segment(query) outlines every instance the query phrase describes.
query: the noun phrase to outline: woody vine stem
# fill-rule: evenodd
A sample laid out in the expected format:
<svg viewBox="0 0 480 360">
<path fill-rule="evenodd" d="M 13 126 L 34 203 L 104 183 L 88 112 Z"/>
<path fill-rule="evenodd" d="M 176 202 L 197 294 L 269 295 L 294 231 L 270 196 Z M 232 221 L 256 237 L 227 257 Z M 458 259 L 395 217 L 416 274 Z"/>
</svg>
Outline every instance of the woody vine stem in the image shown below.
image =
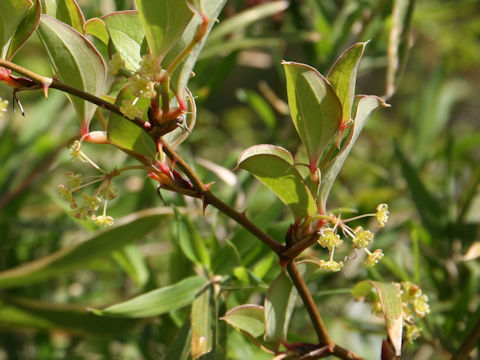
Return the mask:
<svg viewBox="0 0 480 360">
<path fill-rule="evenodd" d="M 318 348 L 306 355 L 308 359 L 315 359 L 331 354 L 343 359 L 362 359 L 360 356 L 334 343 L 329 336 L 320 313 L 308 288 L 297 268 L 295 261 L 296 257 L 316 241 L 311 236 L 291 245 L 283 245 L 267 234 L 246 217 L 246 213 L 237 211 L 215 196 L 183 158 L 172 148 L 168 144 L 161 142 L 161 138 L 156 138 L 152 135 L 154 141 L 162 143 L 162 148 L 165 153 L 185 174 L 193 185 L 193 191 L 186 191 L 182 188 L 174 186 L 165 186 L 165 189 L 193 197 L 202 199 L 205 203 L 213 206 L 247 230 L 278 255 L 281 264 L 286 270 L 299 294 L 308 313 L 318 338 Z M 46 87 L 59 90 L 78 97 L 111 112 L 115 113 L 133 122 L 137 125 L 147 130 L 142 119 L 136 118 L 132 120 L 126 117 L 117 106 L 91 94 L 65 84 L 58 80 L 42 76 L 7 60 L 0 59 L 0 66 L 4 67 L 23 75 L 42 87 Z M 148 169 L 152 165 L 143 159 L 136 159 L 142 162 Z"/>
</svg>

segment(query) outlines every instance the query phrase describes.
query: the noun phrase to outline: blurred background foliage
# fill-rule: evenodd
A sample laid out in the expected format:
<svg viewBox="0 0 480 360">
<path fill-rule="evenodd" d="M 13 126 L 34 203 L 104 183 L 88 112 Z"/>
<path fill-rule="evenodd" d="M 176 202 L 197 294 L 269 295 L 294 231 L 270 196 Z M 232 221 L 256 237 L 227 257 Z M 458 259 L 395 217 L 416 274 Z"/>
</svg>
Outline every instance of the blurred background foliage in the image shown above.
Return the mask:
<svg viewBox="0 0 480 360">
<path fill-rule="evenodd" d="M 439 359 L 455 352 L 480 316 L 479 224 L 480 220 L 480 129 L 478 125 L 480 109 L 480 2 L 472 0 L 425 0 L 415 3 L 410 39 L 412 44 L 398 89 L 388 101 L 393 107 L 379 112 L 370 120 L 333 189 L 329 208 L 357 209 L 360 213 L 373 212 L 377 203 L 388 202 L 392 215 L 389 226 L 377 235 L 377 246 L 383 249 L 386 258 L 373 269 L 365 269 L 354 259 L 341 273 L 319 274 L 309 283 L 335 341 L 369 359 L 378 358 L 384 330 L 383 321 L 368 315 L 368 307 L 351 299 L 350 288 L 359 280 L 410 281 L 419 284 L 430 300 L 432 312 L 423 322 L 424 336 L 405 349 L 404 359 Z M 120 218 L 147 208 L 158 208 L 151 221 L 130 220 L 132 228 L 119 234 L 117 248 L 91 250 L 57 272 L 36 280 L 28 277 L 0 292 L 0 359 L 162 359 L 189 311 L 181 310 L 146 321 L 128 320 L 101 324 L 104 319 L 84 314 L 86 306 L 101 307 L 177 281 L 195 272 L 196 266 L 187 255 L 179 233 L 186 220 L 188 237 L 201 237 L 211 252 L 213 273 L 224 276 L 227 309 L 246 302 L 261 304 L 266 287 L 279 272 L 275 257 L 248 233 L 210 207 L 202 218 L 200 203 L 163 192 L 166 206 L 176 206 L 187 216 L 175 217 L 155 194 L 155 184 L 141 172 L 129 174 L 117 182 L 121 195 L 109 205 L 109 213 L 121 224 Z M 296 152 L 299 141 L 287 113 L 282 59 L 308 63 L 325 74 L 341 52 L 354 42 L 370 40 L 361 65 L 357 92 L 369 94 L 385 95 L 392 14 L 396 0 L 292 0 L 287 10 L 238 25 L 232 32 L 211 37 L 195 70 L 196 76 L 189 82 L 199 109 L 196 128 L 180 150 L 207 182 L 215 180 L 214 192 L 237 209 L 247 208 L 250 219 L 281 241 L 292 219 L 275 197 L 244 172 L 232 173 L 239 151 L 257 143 L 272 143 Z M 92 170 L 70 162 L 66 145 L 78 132 L 78 122 L 64 95 L 52 90 L 47 101 L 36 91 L 19 94 L 27 116 L 9 110 L 0 122 L 0 271 L 10 269 L 102 235 L 92 224 L 73 220 L 56 190 L 66 171 L 88 173 Z M 44 75 L 52 74 L 38 39 L 35 35 L 13 60 L 19 64 Z M 242 336 L 229 329 L 228 359 L 269 359 Z M 78 0 L 88 19 L 116 10 L 131 9 L 131 0 Z M 107 169 L 133 162 L 123 154 L 111 148 L 87 144 L 84 150 Z M 316 341 L 306 313 L 301 307 L 296 311 L 289 334 L 289 341 Z M 229 0 L 216 27 L 247 10 L 258 14 L 264 0 Z M 0 86 L 0 97 L 11 100 L 9 88 Z M 325 259 L 326 255 L 318 247 L 310 252 Z M 478 346 L 472 358 L 480 355 Z"/>
</svg>

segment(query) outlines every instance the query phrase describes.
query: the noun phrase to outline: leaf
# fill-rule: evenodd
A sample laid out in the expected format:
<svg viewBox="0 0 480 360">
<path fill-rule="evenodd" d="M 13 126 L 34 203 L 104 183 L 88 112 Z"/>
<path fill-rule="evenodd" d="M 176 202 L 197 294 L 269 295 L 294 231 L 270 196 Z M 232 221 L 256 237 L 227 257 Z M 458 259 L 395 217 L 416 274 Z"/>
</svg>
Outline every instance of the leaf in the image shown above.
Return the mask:
<svg viewBox="0 0 480 360">
<path fill-rule="evenodd" d="M 132 279 L 139 288 L 143 288 L 149 280 L 149 273 L 145 258 L 137 246 L 133 245 L 128 245 L 123 248 L 117 251 L 113 255 L 113 257 L 117 262 Z"/>
<path fill-rule="evenodd" d="M 237 330 L 245 332 L 254 337 L 259 337 L 265 333 L 264 313 L 264 309 L 261 305 L 247 304 L 238 306 L 228 311 L 221 319 L 228 323 L 230 325 Z"/>
<path fill-rule="evenodd" d="M 346 50 L 338 59 L 328 74 L 327 78 L 340 101 L 342 105 L 342 112 L 343 118 L 342 122 L 346 122 L 350 121 L 355 92 L 356 81 L 358 64 L 366 46 L 367 42 L 361 42 L 353 45 Z"/>
<path fill-rule="evenodd" d="M 187 7 L 187 1 L 169 0 L 134 0 L 144 29 L 151 54 L 158 57 L 163 58 L 170 49 L 181 36 L 193 16 L 193 12 Z"/>
<path fill-rule="evenodd" d="M 210 285 L 204 289 L 201 294 L 196 297 L 192 304 L 191 319 L 192 338 L 191 339 L 191 353 L 192 359 L 196 359 L 212 351 L 213 347 L 213 334 L 212 327 L 215 321 L 212 317 L 211 299 L 212 295 L 212 285 Z"/>
<path fill-rule="evenodd" d="M 34 5 L 33 0 L 2 0 L 0 3 L 0 41 L 1 57 L 5 59 L 8 49 L 8 43 L 17 30 L 18 27 L 24 17 L 27 13 Z"/>
<path fill-rule="evenodd" d="M 57 0 L 56 18 L 70 26 L 79 32 L 79 33 L 84 34 L 85 19 L 81 9 L 76 1 L 77 0 Z"/>
<path fill-rule="evenodd" d="M 110 306 L 103 310 L 91 309 L 95 314 L 103 316 L 136 317 L 150 317 L 160 315 L 171 311 L 180 309 L 191 304 L 199 291 L 207 281 L 205 278 L 198 276 L 193 276 L 184 279 L 178 283 L 154 290 L 138 296 L 126 301 Z"/>
<path fill-rule="evenodd" d="M 320 187 L 320 195 L 321 209 L 326 211 L 326 204 L 330 191 L 337 176 L 348 156 L 363 128 L 373 112 L 375 110 L 379 107 L 390 107 L 380 97 L 362 95 L 354 97 L 358 102 L 356 106 L 356 112 L 352 131 L 348 143 L 344 146 L 336 157 L 329 161 L 322 171 L 322 177 Z"/>
<path fill-rule="evenodd" d="M 185 360 L 189 359 L 191 342 L 192 332 L 189 319 L 187 319 L 184 323 L 177 335 L 173 344 L 169 348 L 165 358 L 165 360 Z"/>
<path fill-rule="evenodd" d="M 121 11 L 111 13 L 102 17 L 102 19 L 105 23 L 111 40 L 117 51 L 125 62 L 125 67 L 130 70 L 134 71 L 139 68 L 142 57 L 142 45 L 145 39 L 145 33 L 142 28 L 140 19 L 137 11 Z"/>
<path fill-rule="evenodd" d="M 241 153 L 238 160 L 238 167 L 248 171 L 263 183 L 278 196 L 281 201 L 290 207 L 296 219 L 314 215 L 317 211 L 314 199 L 304 182 L 301 176 L 295 168 L 292 155 L 286 149 L 272 145 L 264 144 L 250 147 Z"/>
<path fill-rule="evenodd" d="M 106 74 L 106 68 L 102 57 L 92 44 L 83 35 L 64 23 L 47 15 L 42 15 L 37 31 L 48 53 L 52 65 L 56 72 L 58 77 L 62 82 L 98 97 L 102 95 Z M 82 124 L 82 133 L 88 132 L 88 127 L 91 119 L 96 109 L 96 105 L 73 96 L 68 96 L 75 108 Z"/>
<path fill-rule="evenodd" d="M 273 131 L 276 126 L 276 116 L 274 112 L 267 101 L 260 95 L 256 92 L 251 90 L 239 89 L 236 93 L 237 98 L 241 101 L 248 104 L 253 109 L 263 122 L 269 129 Z"/>
<path fill-rule="evenodd" d="M 140 155 L 150 159 L 152 161 L 155 159 L 156 149 L 155 143 L 148 133 L 132 122 L 117 114 L 112 112 L 109 119 L 107 129 L 107 137 L 110 142 L 116 146 L 137 155 Z M 129 89 L 128 84 L 120 92 L 117 96 L 115 103 L 116 105 L 121 106 L 123 101 L 133 101 L 135 97 Z M 135 106 L 146 114 L 147 109 L 150 105 L 150 100 L 145 98 L 139 98 Z"/>
<path fill-rule="evenodd" d="M 86 35 L 92 35 L 99 39 L 100 40 L 107 46 L 110 38 L 105 23 L 102 19 L 96 18 L 92 18 L 87 21 L 86 22 L 84 26 L 84 31 Z"/>
<path fill-rule="evenodd" d="M 355 285 L 355 286 L 352 290 L 352 295 L 357 298 L 367 296 L 373 287 L 377 291 L 386 323 L 388 335 L 395 350 L 397 356 L 401 355 L 402 342 L 403 320 L 402 304 L 399 289 L 392 283 L 387 283 L 372 281 L 363 281 Z"/>
<path fill-rule="evenodd" d="M 158 226 L 158 222 L 167 216 L 172 215 L 172 211 L 167 208 L 160 208 L 145 210 L 131 214 L 117 221 L 116 225 L 94 235 L 75 245 L 64 248 L 56 252 L 44 257 L 21 265 L 15 268 L 0 272 L 0 288 L 7 288 L 19 286 L 23 286 L 57 276 L 62 276 L 77 269 L 85 268 L 92 260 L 106 256 L 112 252 L 140 238 Z"/>
<path fill-rule="evenodd" d="M 208 250 L 205 244 L 205 240 L 201 236 L 195 226 L 189 218 L 183 215 L 177 210 L 175 208 L 176 232 L 176 239 L 185 256 L 194 263 L 203 267 L 210 268 L 211 265 Z"/>
<path fill-rule="evenodd" d="M 288 329 L 298 296 L 298 292 L 294 287 L 290 279 L 284 271 L 271 283 L 266 295 L 264 307 L 265 325 L 266 329 L 264 339 L 266 341 L 286 341 Z M 304 262 L 297 263 L 299 272 L 306 281 L 318 267 L 315 263 Z"/>
<path fill-rule="evenodd" d="M 398 79 L 402 74 L 406 64 L 411 44 L 410 33 L 414 11 L 415 4 L 415 0 L 394 0 L 393 4 L 392 25 L 390 32 L 388 48 L 387 54 L 388 58 L 388 63 L 386 81 L 386 93 L 385 97 L 388 99 L 394 94 L 398 85 Z"/>
<path fill-rule="evenodd" d="M 24 44 L 37 28 L 40 20 L 41 10 L 42 10 L 40 0 L 35 0 L 34 6 L 30 8 L 18 26 L 15 33 L 12 38 L 9 44 L 8 49 L 6 56 L 6 60 L 11 60 L 13 57 Z"/>
<path fill-rule="evenodd" d="M 286 75 L 288 102 L 289 104 L 291 117 L 297 131 L 307 151 L 311 165 L 316 166 L 320 156 L 339 129 L 342 119 L 342 106 L 337 96 L 327 80 L 315 69 L 307 65 L 298 63 L 282 61 Z"/>
<path fill-rule="evenodd" d="M 103 337 L 120 335 L 135 329 L 139 324 L 139 320 L 135 319 L 125 319 L 115 318 L 103 319 L 88 312 L 82 307 L 70 305 L 63 305 L 20 297 L 6 296 L 0 296 L 0 328 L 8 329 L 17 328 L 31 328 L 46 331 L 59 331 L 77 335 Z"/>
</svg>

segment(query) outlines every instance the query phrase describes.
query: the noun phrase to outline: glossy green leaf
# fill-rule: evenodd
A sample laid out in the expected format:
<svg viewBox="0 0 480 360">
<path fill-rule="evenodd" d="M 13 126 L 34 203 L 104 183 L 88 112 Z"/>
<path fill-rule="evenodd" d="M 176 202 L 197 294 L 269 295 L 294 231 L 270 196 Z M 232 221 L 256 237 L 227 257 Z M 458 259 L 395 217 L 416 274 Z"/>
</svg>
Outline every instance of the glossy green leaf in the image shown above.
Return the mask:
<svg viewBox="0 0 480 360">
<path fill-rule="evenodd" d="M 298 292 L 294 287 L 289 277 L 284 271 L 271 283 L 266 295 L 264 307 L 265 325 L 266 329 L 264 339 L 266 341 L 285 341 L 287 338 L 288 329 L 298 296 Z M 317 265 L 310 262 L 297 263 L 299 273 L 306 282 L 309 278 L 318 267 Z"/>
<path fill-rule="evenodd" d="M 322 180 L 320 186 L 321 209 L 326 210 L 326 203 L 331 189 L 336 178 L 348 156 L 360 133 L 373 112 L 375 110 L 380 107 L 390 107 L 381 98 L 374 96 L 366 96 L 362 95 L 356 97 L 357 102 L 353 128 L 348 142 L 341 150 L 339 154 L 328 163 L 322 172 Z"/>
<path fill-rule="evenodd" d="M 155 143 L 148 133 L 132 122 L 119 115 L 112 112 L 109 119 L 107 129 L 107 137 L 110 142 L 116 146 L 121 148 L 137 156 L 143 156 L 153 161 L 156 153 L 156 147 Z M 121 106 L 123 101 L 133 101 L 135 97 L 126 85 L 117 96 L 115 103 L 116 105 Z M 135 106 L 142 111 L 146 115 L 148 107 L 150 106 L 150 100 L 145 98 L 139 98 Z"/>
<path fill-rule="evenodd" d="M 5 59 L 8 49 L 8 43 L 17 30 L 19 24 L 27 13 L 34 5 L 33 0 L 2 0 L 0 3 L 0 43 L 1 57 Z"/>
<path fill-rule="evenodd" d="M 104 16 L 102 19 L 105 23 L 111 40 L 116 49 L 124 61 L 126 68 L 133 71 L 137 70 L 142 59 L 141 49 L 142 51 L 142 44 L 145 39 L 145 33 L 143 30 L 139 16 L 137 11 L 120 11 L 118 12 L 114 12 Z"/>
<path fill-rule="evenodd" d="M 339 129 L 342 119 L 342 106 L 339 99 L 327 80 L 315 69 L 307 65 L 298 63 L 284 61 L 283 64 L 286 75 L 288 100 L 292 120 L 301 139 L 307 150 L 310 162 L 310 164 L 316 165 L 321 155 L 325 148 L 332 140 Z"/>
<path fill-rule="evenodd" d="M 84 34 L 85 19 L 81 9 L 76 0 L 57 0 L 56 18 L 70 26 L 79 32 L 79 33 Z"/>
<path fill-rule="evenodd" d="M 160 315 L 171 311 L 180 309 L 191 304 L 200 290 L 208 280 L 199 276 L 191 276 L 175 284 L 154 290 L 138 296 L 126 301 L 110 306 L 103 310 L 92 309 L 92 311 L 98 315 L 107 316 L 132 317 L 150 317 Z"/>
<path fill-rule="evenodd" d="M 191 317 L 191 327 L 192 331 L 191 346 L 191 355 L 192 359 L 197 359 L 206 354 L 211 352 L 213 348 L 213 334 L 212 327 L 216 320 L 212 318 L 213 313 L 212 310 L 212 301 L 213 291 L 212 284 L 203 290 L 195 299 L 192 304 Z"/>
<path fill-rule="evenodd" d="M 241 153 L 238 160 L 238 167 L 248 171 L 268 187 L 272 191 L 290 208 L 297 219 L 307 216 L 314 215 L 317 211 L 314 199 L 294 165 L 293 157 L 288 150 L 274 145 L 263 144 L 250 147 Z"/>
<path fill-rule="evenodd" d="M 165 208 L 159 208 L 137 212 L 118 220 L 114 226 L 98 233 L 75 245 L 64 248 L 47 256 L 21 265 L 15 268 L 0 272 L 0 288 L 6 288 L 19 286 L 23 286 L 57 276 L 63 276 L 68 273 L 86 267 L 91 261 L 108 255 L 113 252 L 134 241 L 139 239 L 157 226 L 160 220 L 172 215 L 171 209 Z"/>
<path fill-rule="evenodd" d="M 207 39 L 212 28 L 215 25 L 216 21 L 211 21 L 204 37 L 187 56 L 186 56 L 172 75 L 171 84 L 172 88 L 178 95 L 183 96 L 184 92 L 187 87 L 188 82 L 192 75 L 192 71 L 199 55 Z M 182 35 L 174 44 L 172 48 L 167 54 L 162 64 L 166 67 L 194 38 L 198 27 L 201 24 L 202 20 L 199 15 L 195 15 L 189 23 Z M 202 7 L 205 14 L 209 19 L 217 19 L 227 0 L 202 0 Z"/>
<path fill-rule="evenodd" d="M 40 20 L 41 10 L 42 10 L 40 0 L 34 0 L 34 6 L 29 9 L 24 17 L 18 26 L 15 33 L 12 38 L 8 46 L 8 50 L 6 56 L 6 60 L 11 60 L 16 53 L 33 33 L 36 29 L 38 25 Z"/>
<path fill-rule="evenodd" d="M 397 356 L 401 356 L 403 323 L 403 317 L 402 304 L 399 289 L 392 283 L 387 283 L 372 281 L 363 281 L 355 285 L 355 286 L 352 290 L 352 295 L 357 298 L 364 297 L 368 295 L 373 287 L 377 291 L 386 323 L 388 335 L 395 350 Z"/>
<path fill-rule="evenodd" d="M 102 95 L 106 74 L 106 68 L 102 57 L 92 44 L 85 37 L 69 26 L 56 19 L 46 15 L 42 15 L 37 31 L 47 51 L 53 67 L 58 77 L 62 82 L 91 94 L 99 97 Z M 82 131 L 88 130 L 88 126 L 97 106 L 74 96 L 69 96 L 70 101 L 72 102 L 82 123 Z"/>
<path fill-rule="evenodd" d="M 131 278 L 134 282 L 139 288 L 143 288 L 149 279 L 149 271 L 146 263 L 145 256 L 141 252 L 137 246 L 133 245 L 128 245 L 123 248 L 113 253 L 113 257 L 116 261 Z"/>
<path fill-rule="evenodd" d="M 196 264 L 210 269 L 210 256 L 204 240 L 199 233 L 196 227 L 193 223 L 187 216 L 183 215 L 177 210 L 175 208 L 176 232 L 176 239 L 185 256 L 190 260 Z"/>
<path fill-rule="evenodd" d="M 144 29 L 151 54 L 162 58 L 181 37 L 184 30 L 194 15 L 187 5 L 187 1 L 171 0 L 134 0 Z"/>
<path fill-rule="evenodd" d="M 102 19 L 98 18 L 93 18 L 86 21 L 84 30 L 86 35 L 92 35 L 101 40 L 105 45 L 109 45 L 108 44 L 110 37 L 104 21 Z"/>
<path fill-rule="evenodd" d="M 342 105 L 343 122 L 348 122 L 351 118 L 352 109 L 354 98 L 358 64 L 364 51 L 367 42 L 360 42 L 362 43 L 357 43 L 348 48 L 338 59 L 330 71 L 327 78 L 340 101 Z"/>
<path fill-rule="evenodd" d="M 386 80 L 386 99 L 390 98 L 396 90 L 400 78 L 406 65 L 411 44 L 410 34 L 411 28 L 415 5 L 415 0 L 394 0 L 393 4 L 392 25 L 390 31 L 389 41 L 387 54 L 388 56 L 388 64 Z"/>
<path fill-rule="evenodd" d="M 9 296 L 0 296 L 0 328 L 6 329 L 19 328 L 27 328 L 48 331 L 59 331 L 77 335 L 105 337 L 120 335 L 135 329 L 139 325 L 139 320 L 135 319 L 128 319 L 112 318 L 104 319 L 87 312 L 83 306 L 64 305 L 31 299 Z"/>
<path fill-rule="evenodd" d="M 265 332 L 264 308 L 262 306 L 253 304 L 247 304 L 238 306 L 228 311 L 221 319 L 225 321 L 234 328 L 247 333 L 254 337 L 258 337 L 264 334 Z"/>
</svg>

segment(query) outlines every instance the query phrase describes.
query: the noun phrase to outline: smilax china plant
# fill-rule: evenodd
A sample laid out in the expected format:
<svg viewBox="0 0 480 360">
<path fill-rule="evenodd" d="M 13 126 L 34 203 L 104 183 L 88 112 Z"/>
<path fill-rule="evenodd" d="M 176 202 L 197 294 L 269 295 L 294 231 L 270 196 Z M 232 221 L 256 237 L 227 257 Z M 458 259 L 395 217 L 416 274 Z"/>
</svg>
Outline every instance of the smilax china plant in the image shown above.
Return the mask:
<svg viewBox="0 0 480 360">
<path fill-rule="evenodd" d="M 272 235 L 242 209 L 237 209 L 215 195 L 215 187 L 202 181 L 189 157 L 182 157 L 182 144 L 195 130 L 197 120 L 196 95 L 187 88 L 194 66 L 227 0 L 135 0 L 135 10 L 117 11 L 86 21 L 77 1 L 2 0 L 0 4 L 0 81 L 13 89 L 13 103 L 28 117 L 28 109 L 22 106 L 17 95 L 19 91 L 42 90 L 47 99 L 51 88 L 66 93 L 81 124 L 69 145 L 71 158 L 81 166 L 67 173 L 57 190 L 73 218 L 107 227 L 91 239 L 40 259 L 0 272 L 0 288 L 13 288 L 46 279 L 71 270 L 93 253 L 100 257 L 121 249 L 137 236 L 158 225 L 161 217 L 175 216 L 179 251 L 195 270 L 160 288 L 146 288 L 143 293 L 110 306 L 93 308 L 73 314 L 64 309 L 56 328 L 66 330 L 77 325 L 87 332 L 109 334 L 120 328 L 143 327 L 146 318 L 160 317 L 171 324 L 165 352 L 167 359 L 227 359 L 227 345 L 242 336 L 273 359 L 312 359 L 333 356 L 344 359 L 358 359 L 362 356 L 332 341 L 320 310 L 306 282 L 317 273 L 339 272 L 357 257 L 365 259 L 358 266 L 372 267 L 384 257 L 382 250 L 375 247 L 374 232 L 355 224 L 364 217 L 374 217 L 380 229 L 386 225 L 389 214 L 388 205 L 380 204 L 371 213 L 347 217 L 348 211 L 329 209 L 328 198 L 335 180 L 369 118 L 375 110 L 389 106 L 382 98 L 372 95 L 355 95 L 357 69 L 367 43 L 359 42 L 346 49 L 325 76 L 309 65 L 283 60 L 290 117 L 301 141 L 301 150 L 296 156 L 282 146 L 265 144 L 249 147 L 240 154 L 237 167 L 253 175 L 281 200 L 291 213 L 291 222 L 284 233 Z M 207 209 L 216 208 L 221 215 L 234 221 L 264 246 L 254 270 L 241 266 L 232 266 L 225 272 L 222 262 L 242 261 L 245 252 L 230 240 L 215 243 L 202 239 L 184 208 L 160 208 L 118 222 L 109 214 L 108 203 L 123 196 L 114 183 L 130 171 L 142 171 L 146 182 L 153 180 L 158 188 L 151 196 L 173 193 L 199 200 L 204 216 L 213 216 Z M 416 284 L 408 283 L 384 283 L 365 279 L 352 289 L 353 297 L 372 302 L 372 311 L 385 318 L 386 332 L 382 353 L 385 360 L 400 355 L 404 341 L 412 341 L 421 334 L 417 321 L 429 312 L 427 298 Z M 33 34 L 38 35 L 55 75 L 46 77 L 17 64 L 14 57 Z M 309 327 L 318 339 L 315 343 L 294 342 L 287 337 L 294 309 L 299 300 L 308 313 Z M 115 148 L 136 162 L 123 167 L 102 168 L 88 144 Z M 250 292 L 253 287 L 260 296 L 255 298 L 239 295 L 236 301 L 229 301 L 235 291 Z M 263 282 L 270 270 L 279 276 Z M 2 99 L 0 109 L 4 113 L 8 104 Z M 338 248 L 349 248 L 341 259 Z M 273 2 L 264 6 L 283 6 L 284 2 Z M 97 175 L 85 175 L 90 169 Z"/>
</svg>

